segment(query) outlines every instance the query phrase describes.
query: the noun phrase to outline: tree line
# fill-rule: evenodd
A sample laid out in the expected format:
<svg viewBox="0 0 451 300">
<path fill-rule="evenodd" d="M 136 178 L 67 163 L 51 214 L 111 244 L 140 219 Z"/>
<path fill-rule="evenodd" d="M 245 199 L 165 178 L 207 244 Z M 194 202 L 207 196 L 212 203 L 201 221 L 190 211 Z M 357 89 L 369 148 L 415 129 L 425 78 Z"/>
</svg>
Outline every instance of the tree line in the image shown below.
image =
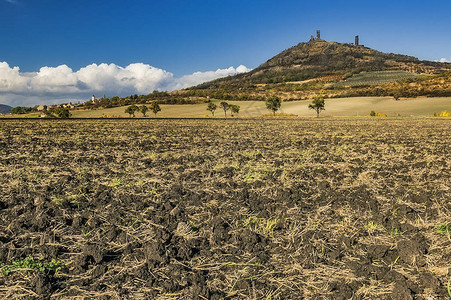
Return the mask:
<svg viewBox="0 0 451 300">
<path fill-rule="evenodd" d="M 125 113 L 129 114 L 130 117 L 135 117 L 135 113 L 139 111 L 140 112 L 142 113 L 143 117 L 146 117 L 149 110 L 153 112 L 156 118 L 157 113 L 162 110 L 161 109 L 160 105 L 156 102 L 152 102 L 149 106 L 144 105 L 140 106 L 134 105 L 129 106 L 125 109 Z"/>
<path fill-rule="evenodd" d="M 272 112 L 275 117 L 277 112 L 281 108 L 282 102 L 280 97 L 276 96 L 269 96 L 265 102 L 266 108 Z M 323 97 L 315 97 L 312 102 L 308 107 L 316 111 L 318 118 L 321 111 L 325 109 L 325 101 Z M 227 111 L 231 111 L 231 116 L 234 116 L 234 114 L 238 114 L 240 110 L 240 106 L 236 105 L 230 104 L 222 100 L 219 105 L 224 111 L 224 116 L 227 117 Z M 215 111 L 218 109 L 218 105 L 210 101 L 207 106 L 207 110 L 211 112 L 213 117 L 215 115 Z"/>
</svg>

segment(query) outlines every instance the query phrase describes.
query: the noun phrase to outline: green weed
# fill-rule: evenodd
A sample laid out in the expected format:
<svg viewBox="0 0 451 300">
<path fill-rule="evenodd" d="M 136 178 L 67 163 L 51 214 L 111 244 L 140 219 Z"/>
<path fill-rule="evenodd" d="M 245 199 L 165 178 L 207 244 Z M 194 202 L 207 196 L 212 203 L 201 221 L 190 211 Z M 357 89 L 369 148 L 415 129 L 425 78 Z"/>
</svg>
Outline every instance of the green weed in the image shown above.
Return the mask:
<svg viewBox="0 0 451 300">
<path fill-rule="evenodd" d="M 364 225 L 364 227 L 370 234 L 373 233 L 380 231 L 385 231 L 385 229 L 382 225 L 375 223 L 372 221 L 371 221 Z"/>
<path fill-rule="evenodd" d="M 451 222 L 446 222 L 448 223 L 441 224 L 441 225 L 437 227 L 436 232 L 440 234 L 447 235 L 449 235 L 451 232 Z"/>
<path fill-rule="evenodd" d="M 262 157 L 262 154 L 260 150 L 253 150 L 249 151 L 246 151 L 242 153 L 242 155 L 251 159 L 253 159 L 257 158 Z"/>
<path fill-rule="evenodd" d="M 51 202 L 58 206 L 64 206 L 62 205 L 66 204 L 66 199 L 63 197 L 56 197 L 56 196 L 51 198 Z"/>
<path fill-rule="evenodd" d="M 56 273 L 59 271 L 63 270 L 64 267 L 60 261 L 52 259 L 50 263 L 44 264 L 42 258 L 35 260 L 31 257 L 27 257 L 26 259 L 13 261 L 9 266 L 4 264 L 1 266 L 1 272 L 4 276 L 8 276 L 10 274 L 14 272 L 24 272 L 32 270 L 35 270 L 41 273 Z"/>
<path fill-rule="evenodd" d="M 400 232 L 397 228 L 393 228 L 390 232 L 390 236 L 395 237 L 399 235 L 400 235 Z"/>
<path fill-rule="evenodd" d="M 257 218 L 253 216 L 250 216 L 242 221 L 242 223 L 243 227 L 248 228 L 252 231 L 263 234 L 272 234 L 272 233 L 277 225 L 279 224 L 280 220 L 276 218 L 274 219 Z"/>
</svg>

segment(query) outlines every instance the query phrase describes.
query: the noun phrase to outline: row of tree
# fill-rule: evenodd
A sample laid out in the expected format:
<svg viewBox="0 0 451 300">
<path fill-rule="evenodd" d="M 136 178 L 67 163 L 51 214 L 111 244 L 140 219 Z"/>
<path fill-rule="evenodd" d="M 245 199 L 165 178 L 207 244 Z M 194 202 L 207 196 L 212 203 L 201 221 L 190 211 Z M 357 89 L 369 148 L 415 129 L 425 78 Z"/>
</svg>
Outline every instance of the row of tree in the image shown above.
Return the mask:
<svg viewBox="0 0 451 300">
<path fill-rule="evenodd" d="M 267 109 L 273 112 L 273 116 L 275 116 L 277 111 L 280 109 L 282 103 L 281 99 L 277 96 L 271 96 L 266 99 L 265 103 L 267 108 Z M 325 109 L 325 101 L 323 97 L 315 97 L 312 102 L 308 107 L 316 111 L 317 113 L 317 117 L 319 117 L 320 112 Z M 224 101 L 219 104 L 224 111 L 224 116 L 227 117 L 227 111 L 231 110 L 231 115 L 238 114 L 240 109 L 240 106 L 227 103 Z M 218 106 L 215 103 L 209 102 L 207 106 L 207 110 L 211 112 L 213 117 Z"/>
<path fill-rule="evenodd" d="M 129 106 L 125 109 L 125 113 L 128 113 L 130 117 L 135 117 L 135 113 L 139 111 L 140 112 L 142 113 L 143 117 L 146 117 L 149 110 L 153 112 L 155 114 L 155 118 L 159 111 L 161 111 L 161 108 L 157 102 L 156 101 L 149 104 L 151 105 L 148 106 L 144 105 L 140 106 L 134 105 Z"/>
<path fill-rule="evenodd" d="M 275 96 L 270 96 L 266 101 L 266 107 L 273 112 L 274 117 L 276 113 L 280 108 L 281 106 L 281 100 L 279 97 Z M 317 113 L 317 117 L 319 117 L 320 112 L 325 109 L 325 102 L 324 98 L 320 97 L 315 97 L 312 102 L 308 107 L 311 109 L 315 110 Z"/>
<path fill-rule="evenodd" d="M 223 100 L 220 104 L 220 105 L 224 112 L 225 117 L 227 117 L 227 111 L 229 111 L 231 112 L 231 116 L 234 116 L 234 114 L 238 114 L 240 110 L 240 106 L 236 105 L 230 104 L 224 101 Z M 207 106 L 207 110 L 211 112 L 213 116 L 217 108 L 217 106 L 215 103 L 211 102 L 209 102 Z"/>
<path fill-rule="evenodd" d="M 45 116 L 47 118 L 69 118 L 71 115 L 69 109 L 59 106 L 60 107 L 55 107 L 49 108 L 45 106 L 43 111 L 41 111 L 41 114 Z M 26 114 L 34 112 L 39 112 L 36 107 L 21 107 L 20 106 L 12 108 L 11 113 L 12 114 Z"/>
</svg>

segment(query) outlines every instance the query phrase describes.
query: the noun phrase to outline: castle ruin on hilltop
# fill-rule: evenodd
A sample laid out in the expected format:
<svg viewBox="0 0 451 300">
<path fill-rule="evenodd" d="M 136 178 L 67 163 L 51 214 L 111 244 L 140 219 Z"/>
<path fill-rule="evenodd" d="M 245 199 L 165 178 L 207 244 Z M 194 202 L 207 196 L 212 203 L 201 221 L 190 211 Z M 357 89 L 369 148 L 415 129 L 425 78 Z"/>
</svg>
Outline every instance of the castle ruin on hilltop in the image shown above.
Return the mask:
<svg viewBox="0 0 451 300">
<path fill-rule="evenodd" d="M 311 41 L 317 41 L 321 40 L 321 34 L 320 30 L 317 30 L 316 33 L 316 39 L 312 34 L 310 40 Z M 359 42 L 359 35 L 356 35 L 355 38 L 354 44 L 351 43 L 351 45 L 360 46 L 364 47 L 364 45 L 361 45 Z"/>
</svg>

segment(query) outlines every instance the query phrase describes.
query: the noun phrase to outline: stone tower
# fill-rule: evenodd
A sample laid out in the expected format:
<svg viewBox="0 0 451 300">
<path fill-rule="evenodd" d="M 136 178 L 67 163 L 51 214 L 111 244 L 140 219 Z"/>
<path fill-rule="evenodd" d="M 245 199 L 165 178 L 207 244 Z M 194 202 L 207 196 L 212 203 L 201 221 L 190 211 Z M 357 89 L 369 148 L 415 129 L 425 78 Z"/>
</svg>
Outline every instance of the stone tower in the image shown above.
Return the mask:
<svg viewBox="0 0 451 300">
<path fill-rule="evenodd" d="M 355 37 L 355 45 L 358 46 L 359 46 L 359 37 L 357 34 Z"/>
<path fill-rule="evenodd" d="M 317 30 L 316 34 L 317 33 L 316 39 L 320 39 L 320 30 Z"/>
</svg>

